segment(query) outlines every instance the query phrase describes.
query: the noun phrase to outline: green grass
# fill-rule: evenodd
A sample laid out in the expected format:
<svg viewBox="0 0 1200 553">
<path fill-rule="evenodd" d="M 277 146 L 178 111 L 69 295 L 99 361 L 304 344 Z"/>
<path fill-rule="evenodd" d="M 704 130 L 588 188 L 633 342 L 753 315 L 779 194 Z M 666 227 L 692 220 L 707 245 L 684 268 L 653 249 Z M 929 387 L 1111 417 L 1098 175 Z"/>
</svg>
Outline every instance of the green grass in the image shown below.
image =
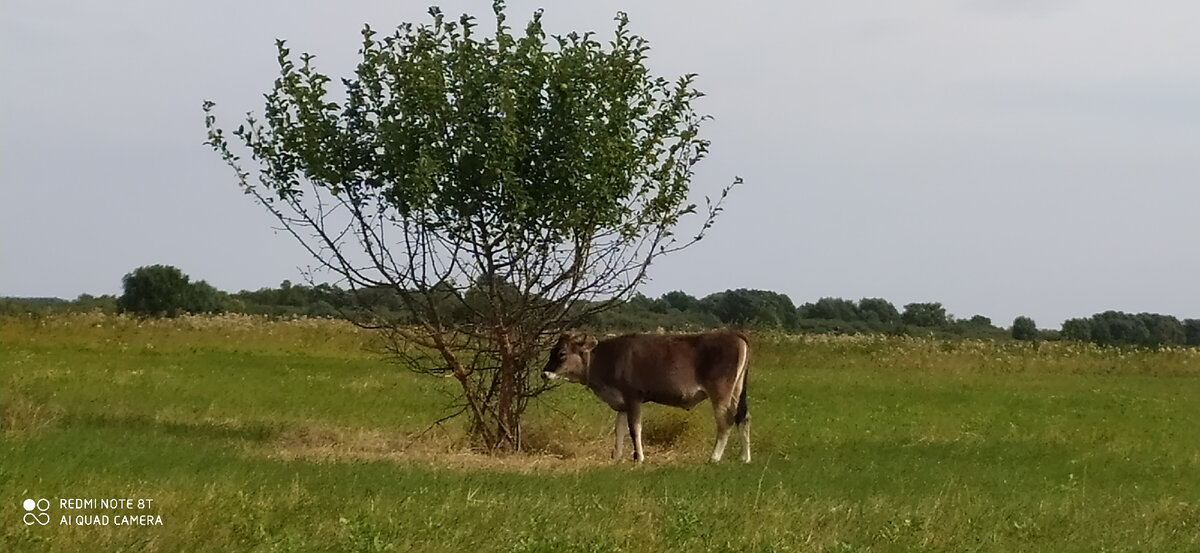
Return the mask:
<svg viewBox="0 0 1200 553">
<path fill-rule="evenodd" d="M 611 414 L 582 387 L 560 387 L 534 406 L 527 422 L 528 453 L 495 459 L 466 451 L 459 426 L 452 423 L 418 437 L 448 403 L 449 381 L 410 374 L 380 361 L 368 351 L 370 335 L 336 323 L 313 321 L 269 322 L 247 317 L 196 318 L 150 323 L 96 315 L 0 320 L 0 551 L 873 551 L 1198 551 L 1200 539 L 1200 351 L 1105 350 L 1084 345 L 885 338 L 757 338 L 749 389 L 756 462 L 738 464 L 736 438 L 722 465 L 708 464 L 713 421 L 705 405 L 688 412 L 651 406 L 645 417 L 649 462 L 643 467 L 609 461 Z M 63 512 L 57 498 L 150 497 L 163 527 L 59 526 L 61 514 L 118 514 L 103 509 Z M 26 497 L 55 499 L 50 526 L 24 526 L 22 502 Z"/>
</svg>

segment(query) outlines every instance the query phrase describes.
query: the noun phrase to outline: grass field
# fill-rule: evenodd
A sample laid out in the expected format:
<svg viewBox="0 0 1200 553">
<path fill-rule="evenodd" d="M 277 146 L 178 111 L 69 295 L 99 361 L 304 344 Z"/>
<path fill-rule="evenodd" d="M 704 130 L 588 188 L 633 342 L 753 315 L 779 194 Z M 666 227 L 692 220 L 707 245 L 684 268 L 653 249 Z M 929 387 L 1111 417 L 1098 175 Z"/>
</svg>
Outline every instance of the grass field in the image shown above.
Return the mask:
<svg viewBox="0 0 1200 553">
<path fill-rule="evenodd" d="M 872 551 L 1197 552 L 1200 544 L 1200 350 L 1105 350 L 1077 344 L 961 342 L 911 338 L 757 337 L 749 390 L 756 462 L 740 465 L 734 439 L 723 464 L 708 464 L 713 421 L 705 404 L 690 412 L 651 407 L 646 415 L 648 462 L 642 468 L 609 460 L 611 414 L 582 387 L 560 387 L 533 408 L 525 430 L 531 452 L 496 459 L 468 452 L 453 422 L 415 437 L 442 413 L 450 383 L 390 368 L 369 352 L 370 335 L 337 323 L 307 320 L 276 322 L 233 316 L 146 322 L 95 314 L 38 319 L 7 318 L 0 322 L 0 552 L 73 551 Z M 60 525 L 61 518 L 120 514 L 160 516 L 162 526 Z M 62 509 L 65 498 L 152 498 L 147 510 Z M 25 498 L 49 498 L 49 525 L 23 524 Z"/>
</svg>

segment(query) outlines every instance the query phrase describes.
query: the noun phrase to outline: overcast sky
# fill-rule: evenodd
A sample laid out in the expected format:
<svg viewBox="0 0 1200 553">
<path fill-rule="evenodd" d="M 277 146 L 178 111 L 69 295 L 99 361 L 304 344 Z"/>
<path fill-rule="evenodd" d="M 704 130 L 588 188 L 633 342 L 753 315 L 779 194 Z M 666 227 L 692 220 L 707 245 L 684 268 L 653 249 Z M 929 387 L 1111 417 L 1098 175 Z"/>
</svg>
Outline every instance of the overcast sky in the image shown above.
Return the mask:
<svg viewBox="0 0 1200 553">
<path fill-rule="evenodd" d="M 798 304 L 824 297 L 884 297 L 898 304 L 939 300 L 957 317 L 982 314 L 1005 326 L 1020 314 L 1054 329 L 1066 318 L 1112 309 L 1200 318 L 1200 3 L 1193 0 L 1121 1 L 978 0 L 889 2 L 562 2 L 545 4 L 547 31 L 595 30 L 608 37 L 616 10 L 628 11 L 635 32 L 651 40 L 651 69 L 667 77 L 695 71 L 707 96 L 697 107 L 715 118 L 704 130 L 713 151 L 697 172 L 693 190 L 711 194 L 739 175 L 746 179 L 707 240 L 656 265 L 647 295 L 681 289 L 698 296 L 730 288 L 760 288 L 786 292 Z M 120 276 L 141 265 L 167 263 L 230 292 L 300 281 L 307 254 L 287 235 L 275 231 L 271 216 L 239 192 L 227 167 L 204 145 L 202 100 L 214 100 L 227 127 L 249 109 L 258 112 L 277 72 L 273 39 L 286 38 L 294 50 L 315 53 L 320 70 L 342 77 L 354 66 L 363 22 L 386 30 L 403 21 L 429 21 L 420 2 L 62 2 L 5 0 L 0 6 L 0 295 L 66 297 L 120 292 Z M 490 2 L 443 2 L 446 13 L 490 14 Z M 519 29 L 538 4 L 512 2 L 509 20 Z"/>
</svg>

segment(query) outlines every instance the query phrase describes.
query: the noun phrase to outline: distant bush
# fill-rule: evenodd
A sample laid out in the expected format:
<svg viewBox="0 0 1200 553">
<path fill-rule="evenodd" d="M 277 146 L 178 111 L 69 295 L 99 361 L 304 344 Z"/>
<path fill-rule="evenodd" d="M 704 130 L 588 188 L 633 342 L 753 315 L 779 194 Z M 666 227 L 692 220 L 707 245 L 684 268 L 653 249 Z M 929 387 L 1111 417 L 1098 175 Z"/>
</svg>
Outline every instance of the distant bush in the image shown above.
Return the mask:
<svg viewBox="0 0 1200 553">
<path fill-rule="evenodd" d="M 947 325 L 949 321 L 946 311 L 941 303 L 934 302 L 932 303 L 912 303 L 905 305 L 904 311 L 901 316 L 901 321 L 908 325 L 923 327 L 939 327 Z"/>
<path fill-rule="evenodd" d="M 1183 323 L 1185 334 L 1185 344 L 1191 346 L 1200 346 L 1200 319 L 1185 319 Z"/>
<path fill-rule="evenodd" d="M 881 323 L 888 324 L 900 322 L 901 314 L 891 302 L 881 298 L 861 298 L 858 303 L 857 310 L 861 320 L 870 323 Z"/>
<path fill-rule="evenodd" d="M 974 315 L 964 323 L 976 326 L 992 326 L 991 319 L 985 316 L 979 315 Z"/>
<path fill-rule="evenodd" d="M 791 299 L 786 295 L 771 291 L 744 289 L 736 289 L 712 294 L 700 300 L 699 305 L 700 309 L 716 316 L 721 323 L 734 326 L 755 327 L 768 329 L 789 330 L 795 326 L 797 318 L 797 310 Z"/>
<path fill-rule="evenodd" d="M 658 313 L 650 311 L 629 309 L 618 307 L 593 316 L 586 324 L 597 331 L 622 332 L 652 332 L 660 330 L 683 332 L 694 332 L 718 328 L 724 325 L 714 316 L 708 313 L 684 312 L 673 309 L 667 313 Z"/>
<path fill-rule="evenodd" d="M 699 311 L 699 300 L 692 296 L 681 291 L 673 291 L 667 293 L 662 296 L 661 301 L 665 302 L 668 306 L 682 312 Z"/>
<path fill-rule="evenodd" d="M 1010 338 L 1010 333 L 1003 329 L 990 324 L 990 320 L 985 317 L 976 316 L 966 320 L 958 320 L 950 322 L 943 326 L 930 329 L 925 327 L 912 327 L 915 329 L 919 328 L 924 330 L 923 334 L 944 337 L 954 337 L 976 339 L 1004 340 Z M 981 319 L 987 320 L 985 324 Z"/>
<path fill-rule="evenodd" d="M 1014 321 L 1011 330 L 1011 335 L 1013 339 L 1021 341 L 1031 341 L 1038 339 L 1038 330 L 1035 321 L 1028 317 L 1022 316 L 1018 316 Z"/>
<path fill-rule="evenodd" d="M 810 334 L 823 334 L 850 335 L 869 334 L 883 332 L 888 329 L 886 325 L 874 325 L 861 321 L 846 321 L 821 318 L 815 319 L 799 319 L 794 328 L 795 332 Z"/>
<path fill-rule="evenodd" d="M 1075 318 L 1064 321 L 1061 328 L 1061 335 L 1062 339 L 1067 340 L 1085 342 L 1091 341 L 1091 320 L 1083 318 Z"/>
<path fill-rule="evenodd" d="M 137 268 L 123 278 L 123 293 L 116 301 L 117 308 L 121 312 L 147 316 L 159 316 L 174 317 L 187 313 L 219 313 L 224 311 L 224 294 L 202 280 L 192 284 L 189 277 L 177 268 L 165 265 L 155 265 Z"/>
<path fill-rule="evenodd" d="M 858 306 L 852 301 L 840 298 L 824 297 L 813 303 L 806 303 L 798 308 L 798 315 L 800 319 L 818 319 L 848 321 L 858 321 L 863 320 Z"/>
</svg>

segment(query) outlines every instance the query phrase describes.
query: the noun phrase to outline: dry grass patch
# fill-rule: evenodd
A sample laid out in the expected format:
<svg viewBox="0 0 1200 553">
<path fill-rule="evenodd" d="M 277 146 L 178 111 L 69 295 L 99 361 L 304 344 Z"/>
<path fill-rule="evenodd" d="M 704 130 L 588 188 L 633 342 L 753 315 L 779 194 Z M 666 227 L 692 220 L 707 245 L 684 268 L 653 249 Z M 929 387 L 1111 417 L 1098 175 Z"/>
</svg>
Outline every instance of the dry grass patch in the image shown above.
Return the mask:
<svg viewBox="0 0 1200 553">
<path fill-rule="evenodd" d="M 43 429 L 51 427 L 60 421 L 64 413 L 63 409 L 58 406 L 31 402 L 22 397 L 9 393 L 0 406 L 0 433 L 7 438 L 11 438 L 37 432 Z"/>
<path fill-rule="evenodd" d="M 541 472 L 569 473 L 618 464 L 632 464 L 632 459 L 612 460 L 610 440 L 580 439 L 568 432 L 531 428 L 525 430 L 524 448 L 521 452 L 506 454 L 490 454 L 472 448 L 464 437 L 445 432 L 421 435 L 392 431 L 324 426 L 311 426 L 284 431 L 266 442 L 246 443 L 247 454 L 283 461 L 301 461 L 321 463 L 388 462 L 404 465 L 415 465 L 466 472 L 489 471 L 525 474 Z M 659 446 L 648 449 L 647 466 L 664 466 L 700 460 L 673 447 Z M 626 452 L 631 455 L 632 449 L 627 445 Z"/>
</svg>

